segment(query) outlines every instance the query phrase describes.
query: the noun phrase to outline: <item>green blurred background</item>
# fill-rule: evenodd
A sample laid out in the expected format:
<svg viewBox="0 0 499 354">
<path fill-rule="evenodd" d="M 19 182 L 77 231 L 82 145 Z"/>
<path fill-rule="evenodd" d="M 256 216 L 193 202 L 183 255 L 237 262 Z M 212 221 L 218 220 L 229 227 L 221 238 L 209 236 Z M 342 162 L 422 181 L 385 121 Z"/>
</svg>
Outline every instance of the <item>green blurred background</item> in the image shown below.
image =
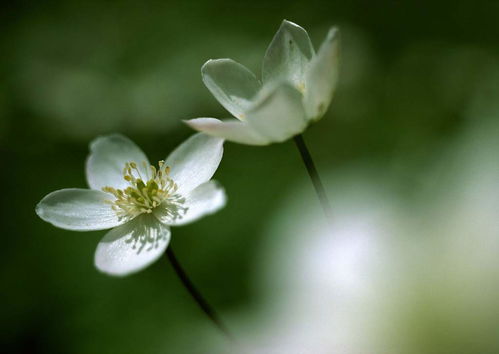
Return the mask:
<svg viewBox="0 0 499 354">
<path fill-rule="evenodd" d="M 90 140 L 101 134 L 120 132 L 134 140 L 154 162 L 161 159 L 192 133 L 180 120 L 197 117 L 229 117 L 203 85 L 200 76 L 200 66 L 210 58 L 231 57 L 258 73 L 265 49 L 283 19 L 294 21 L 307 29 L 316 48 L 332 25 L 340 26 L 342 34 L 341 81 L 329 112 L 324 119 L 307 130 L 305 138 L 321 172 L 329 173 L 360 164 L 383 173 L 383 183 L 390 186 L 405 203 L 411 203 L 419 192 L 418 186 L 428 182 L 427 170 L 475 120 L 498 120 L 499 54 L 498 1 L 365 1 L 253 1 L 249 2 L 209 1 L 75 1 L 15 1 L 3 4 L 0 11 L 0 148 L 2 160 L 1 336 L 3 353 L 205 353 L 206 341 L 223 341 L 195 306 L 164 259 L 132 277 L 117 279 L 100 274 L 93 266 L 93 251 L 104 232 L 78 233 L 57 229 L 37 218 L 33 208 L 44 195 L 56 189 L 86 186 L 83 168 Z M 256 303 L 254 280 L 265 268 L 260 266 L 266 228 L 299 183 L 311 197 L 303 201 L 303 209 L 318 208 L 312 189 L 292 141 L 260 148 L 227 143 L 224 158 L 215 177 L 226 187 L 230 202 L 222 211 L 195 224 L 173 230 L 172 246 L 194 281 L 230 325 L 232 316 Z"/>
</svg>

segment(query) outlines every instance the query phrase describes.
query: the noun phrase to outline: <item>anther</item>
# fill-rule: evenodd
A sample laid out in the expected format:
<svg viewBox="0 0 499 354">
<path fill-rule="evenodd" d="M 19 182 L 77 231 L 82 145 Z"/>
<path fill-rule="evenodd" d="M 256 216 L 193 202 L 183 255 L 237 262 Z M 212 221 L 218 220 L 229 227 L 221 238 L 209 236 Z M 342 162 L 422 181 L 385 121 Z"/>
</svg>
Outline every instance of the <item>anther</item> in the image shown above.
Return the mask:
<svg viewBox="0 0 499 354">
<path fill-rule="evenodd" d="M 168 175 L 170 171 L 170 166 L 165 166 L 164 161 L 159 161 L 158 168 L 143 161 L 142 164 L 146 173 L 147 180 L 145 182 L 135 162 L 127 162 L 124 167 L 123 172 L 123 178 L 129 185 L 123 189 L 115 189 L 111 187 L 106 187 L 102 188 L 103 191 L 111 194 L 117 199 L 109 202 L 119 217 L 129 218 L 133 218 L 143 213 L 151 214 L 156 207 L 163 204 L 166 209 L 166 214 L 174 220 L 182 217 L 185 213 L 187 209 L 181 206 L 186 200 L 176 193 L 178 186 Z"/>
</svg>

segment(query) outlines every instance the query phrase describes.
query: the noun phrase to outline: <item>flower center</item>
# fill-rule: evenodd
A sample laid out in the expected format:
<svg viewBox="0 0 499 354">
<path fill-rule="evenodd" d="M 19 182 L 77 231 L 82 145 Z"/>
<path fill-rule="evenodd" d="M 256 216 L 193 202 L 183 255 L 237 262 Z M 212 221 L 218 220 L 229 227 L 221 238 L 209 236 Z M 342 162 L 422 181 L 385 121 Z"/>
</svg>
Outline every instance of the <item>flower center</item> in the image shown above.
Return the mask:
<svg viewBox="0 0 499 354">
<path fill-rule="evenodd" d="M 164 165 L 164 161 L 159 161 L 158 168 L 143 162 L 143 171 L 147 172 L 145 176 L 142 175 L 135 162 L 127 162 L 123 170 L 123 177 L 130 185 L 124 189 L 116 189 L 112 187 L 106 187 L 102 188 L 103 191 L 113 194 L 116 199 L 109 202 L 119 218 L 124 218 L 131 219 L 143 213 L 150 214 L 157 207 L 161 205 L 165 208 L 164 212 L 173 220 L 180 218 L 184 215 L 187 210 L 183 205 L 185 201 L 184 197 L 177 193 L 178 186 L 169 176 L 170 167 Z"/>
</svg>

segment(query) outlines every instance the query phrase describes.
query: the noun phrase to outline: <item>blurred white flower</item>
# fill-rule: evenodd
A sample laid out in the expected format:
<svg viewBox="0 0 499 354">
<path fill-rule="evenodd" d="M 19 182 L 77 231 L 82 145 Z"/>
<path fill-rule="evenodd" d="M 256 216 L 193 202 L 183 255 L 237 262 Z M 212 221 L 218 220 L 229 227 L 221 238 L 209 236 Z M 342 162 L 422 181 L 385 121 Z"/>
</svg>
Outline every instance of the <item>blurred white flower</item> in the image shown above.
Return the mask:
<svg viewBox="0 0 499 354">
<path fill-rule="evenodd" d="M 140 270 L 152 263 L 165 251 L 170 239 L 170 226 L 178 226 L 192 222 L 208 214 L 214 213 L 225 205 L 226 197 L 223 189 L 214 181 L 210 180 L 218 167 L 223 154 L 223 139 L 197 134 L 191 137 L 174 150 L 157 168 L 150 164 L 144 153 L 129 138 L 116 134 L 97 138 L 90 145 L 91 152 L 86 162 L 86 176 L 90 189 L 64 189 L 53 192 L 44 197 L 36 207 L 37 214 L 44 220 L 64 229 L 80 231 L 100 230 L 111 228 L 98 245 L 95 255 L 95 265 L 100 271 L 113 275 L 123 276 Z"/>
<path fill-rule="evenodd" d="M 310 122 L 318 120 L 325 114 L 333 95 L 338 75 L 338 36 L 336 28 L 332 28 L 316 54 L 306 31 L 301 27 L 289 21 L 284 20 L 268 48 L 263 61 L 262 76 L 263 85 L 251 71 L 242 65 L 230 59 L 208 60 L 201 69 L 204 83 L 215 97 L 236 119 L 223 121 L 213 118 L 198 118 L 187 121 L 188 125 L 197 130 L 232 141 L 244 144 L 261 145 L 284 141 L 304 131 Z"/>
</svg>

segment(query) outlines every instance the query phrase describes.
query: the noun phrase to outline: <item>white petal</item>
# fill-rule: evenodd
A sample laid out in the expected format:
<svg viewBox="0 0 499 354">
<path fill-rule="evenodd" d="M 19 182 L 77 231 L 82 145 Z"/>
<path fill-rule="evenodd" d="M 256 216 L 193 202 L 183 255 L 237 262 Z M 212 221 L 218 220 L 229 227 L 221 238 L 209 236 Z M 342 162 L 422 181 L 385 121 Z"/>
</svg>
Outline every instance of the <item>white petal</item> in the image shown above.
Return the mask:
<svg viewBox="0 0 499 354">
<path fill-rule="evenodd" d="M 301 27 L 289 21 L 284 20 L 269 46 L 264 57 L 262 74 L 263 82 L 289 80 L 297 87 L 303 87 L 305 83 L 305 74 L 307 70 L 309 62 L 314 55 L 314 50 L 307 32 Z"/>
<path fill-rule="evenodd" d="M 85 231 L 90 230 L 99 230 L 111 228 L 121 224 L 124 222 L 119 220 L 116 214 L 112 209 L 110 204 L 106 202 L 115 198 L 109 194 L 99 191 L 87 189 L 63 189 L 51 193 L 44 197 L 36 207 L 36 212 L 40 218 L 58 227 L 71 230 Z"/>
<path fill-rule="evenodd" d="M 329 32 L 325 40 L 321 46 L 317 54 L 311 62 L 306 81 L 305 103 L 308 116 L 316 120 L 320 119 L 326 111 L 330 103 L 338 81 L 339 61 L 339 45 L 338 32 L 336 28 L 332 28 Z"/>
<path fill-rule="evenodd" d="M 184 225 L 195 221 L 207 215 L 214 213 L 226 205 L 226 195 L 224 189 L 215 181 L 209 181 L 199 186 L 189 193 L 186 198 L 185 205 L 188 209 L 186 213 L 182 218 L 175 220 L 171 220 L 165 212 L 165 206 L 162 205 L 154 210 L 154 215 L 162 222 L 169 225 L 176 226 Z"/>
<path fill-rule="evenodd" d="M 186 194 L 201 184 L 210 180 L 218 167 L 223 154 L 223 144 L 224 140 L 222 138 L 214 137 L 205 134 L 199 133 L 190 137 L 172 152 L 165 161 L 165 166 L 170 166 L 170 176 L 178 185 L 178 193 L 182 195 Z"/>
<path fill-rule="evenodd" d="M 209 135 L 218 137 L 238 143 L 252 145 L 264 145 L 269 144 L 270 140 L 262 136 L 251 127 L 248 123 L 236 120 L 229 120 L 223 121 L 213 118 L 195 118 L 184 122 L 192 128 Z"/>
<path fill-rule="evenodd" d="M 307 127 L 307 118 L 303 106 L 301 93 L 288 83 L 283 83 L 260 100 L 252 110 L 248 112 L 248 124 L 261 134 L 274 142 L 280 142 L 288 139 L 293 136 L 302 132 Z"/>
<path fill-rule="evenodd" d="M 203 81 L 213 95 L 231 114 L 237 118 L 244 119 L 246 111 L 252 100 L 260 88 L 260 84 L 253 73 L 244 66 L 230 59 L 218 59 L 206 61 L 201 70 Z"/>
<path fill-rule="evenodd" d="M 88 184 L 93 189 L 101 190 L 104 187 L 108 186 L 120 189 L 126 188 L 128 184 L 123 177 L 123 169 L 127 162 L 135 162 L 144 178 L 149 175 L 149 169 L 143 166 L 144 162 L 149 167 L 149 161 L 145 155 L 138 146 L 129 139 L 119 134 L 114 134 L 96 138 L 90 145 L 91 152 L 87 160 L 86 167 L 86 172 Z"/>
<path fill-rule="evenodd" d="M 168 245 L 170 238 L 170 231 L 168 227 L 162 224 L 152 215 L 141 215 L 131 221 L 108 232 L 100 242 L 97 247 L 94 260 L 96 267 L 101 271 L 111 275 L 122 276 L 139 271 L 152 263 L 162 255 Z"/>
</svg>

